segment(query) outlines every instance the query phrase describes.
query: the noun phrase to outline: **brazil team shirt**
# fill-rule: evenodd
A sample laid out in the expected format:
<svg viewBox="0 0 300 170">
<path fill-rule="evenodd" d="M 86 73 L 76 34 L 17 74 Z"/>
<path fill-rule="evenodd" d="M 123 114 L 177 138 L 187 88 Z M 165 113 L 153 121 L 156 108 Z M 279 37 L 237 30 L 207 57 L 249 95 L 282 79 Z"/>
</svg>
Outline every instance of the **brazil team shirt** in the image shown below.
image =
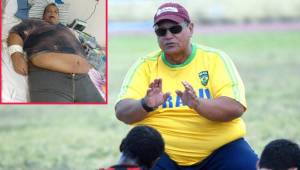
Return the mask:
<svg viewBox="0 0 300 170">
<path fill-rule="evenodd" d="M 180 97 L 176 95 L 175 91 L 178 90 L 184 91 L 184 88 L 181 82 L 186 81 L 190 83 L 196 92 L 198 97 L 202 99 L 214 99 L 222 96 L 226 96 L 234 99 L 239 102 L 246 108 L 246 103 L 243 83 L 231 59 L 224 53 L 215 49 L 192 44 L 192 52 L 185 62 L 179 65 L 172 65 L 167 61 L 164 53 L 160 51 L 139 59 L 131 68 L 124 79 L 120 94 L 117 102 L 123 99 L 140 99 L 145 97 L 149 84 L 156 78 L 162 78 L 162 89 L 163 93 L 170 92 L 171 96 L 156 110 L 149 113 L 145 119 L 134 124 L 136 125 L 148 125 L 153 127 L 159 131 L 162 135 L 166 144 L 165 150 L 168 155 L 180 165 L 188 166 L 200 162 L 221 146 L 241 137 L 245 136 L 245 126 L 242 119 L 238 118 L 228 122 L 219 122 L 211 121 L 200 115 L 194 110 L 182 104 Z"/>
</svg>

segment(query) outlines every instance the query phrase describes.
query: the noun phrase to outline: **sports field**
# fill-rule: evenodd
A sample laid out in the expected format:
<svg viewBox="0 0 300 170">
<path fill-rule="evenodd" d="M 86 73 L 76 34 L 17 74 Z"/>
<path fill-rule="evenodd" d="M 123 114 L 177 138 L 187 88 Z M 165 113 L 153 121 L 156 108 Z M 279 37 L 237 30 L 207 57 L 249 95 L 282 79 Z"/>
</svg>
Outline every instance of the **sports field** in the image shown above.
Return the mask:
<svg viewBox="0 0 300 170">
<path fill-rule="evenodd" d="M 109 105 L 93 106 L 36 106 L 32 105 L 24 106 L 0 106 L 0 169 L 11 170 L 36 169 L 48 170 L 52 169 L 63 170 L 71 170 L 96 169 L 100 167 L 106 167 L 117 162 L 119 153 L 118 145 L 127 132 L 129 127 L 116 120 L 113 109 L 115 100 L 126 72 L 135 59 L 157 49 L 155 37 L 149 33 L 127 34 L 109 35 L 109 54 L 108 58 L 109 66 Z M 227 33 L 212 33 L 203 35 L 196 32 L 193 41 L 199 43 L 221 49 L 231 56 L 237 66 L 244 81 L 246 88 L 249 109 L 243 116 L 247 125 L 248 132 L 246 137 L 259 154 L 266 143 L 277 138 L 290 138 L 300 143 L 300 31 L 251 31 L 253 32 Z"/>
</svg>

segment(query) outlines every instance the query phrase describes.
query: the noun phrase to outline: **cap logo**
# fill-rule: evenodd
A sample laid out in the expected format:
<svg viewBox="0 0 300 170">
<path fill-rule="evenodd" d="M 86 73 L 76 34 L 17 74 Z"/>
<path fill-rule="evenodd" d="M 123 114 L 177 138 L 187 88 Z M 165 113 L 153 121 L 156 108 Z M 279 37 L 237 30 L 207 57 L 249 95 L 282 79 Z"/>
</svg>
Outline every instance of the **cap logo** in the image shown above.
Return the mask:
<svg viewBox="0 0 300 170">
<path fill-rule="evenodd" d="M 168 12 L 178 12 L 178 9 L 174 7 L 163 7 L 165 8 L 158 9 L 157 14 L 156 12 L 156 16 L 157 16 L 163 13 Z"/>
</svg>

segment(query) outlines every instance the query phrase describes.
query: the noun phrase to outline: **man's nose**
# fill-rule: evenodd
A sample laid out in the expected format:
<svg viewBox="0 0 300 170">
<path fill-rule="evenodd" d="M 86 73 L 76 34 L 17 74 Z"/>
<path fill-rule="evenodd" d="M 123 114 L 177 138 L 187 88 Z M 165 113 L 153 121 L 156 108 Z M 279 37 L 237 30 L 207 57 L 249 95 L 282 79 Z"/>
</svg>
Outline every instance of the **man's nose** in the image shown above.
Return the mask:
<svg viewBox="0 0 300 170">
<path fill-rule="evenodd" d="M 169 30 L 168 28 L 166 31 L 166 33 L 165 37 L 168 38 L 174 37 L 173 36 L 173 35 Z"/>
</svg>

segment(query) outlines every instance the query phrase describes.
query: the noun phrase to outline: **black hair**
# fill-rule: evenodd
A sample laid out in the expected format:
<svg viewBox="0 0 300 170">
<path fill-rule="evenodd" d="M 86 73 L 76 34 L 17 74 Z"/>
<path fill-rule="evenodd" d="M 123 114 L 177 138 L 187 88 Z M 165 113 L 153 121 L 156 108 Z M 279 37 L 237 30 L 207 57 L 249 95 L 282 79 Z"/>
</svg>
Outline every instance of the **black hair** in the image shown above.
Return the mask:
<svg viewBox="0 0 300 170">
<path fill-rule="evenodd" d="M 44 8 L 43 15 L 42 14 L 43 18 L 45 14 L 48 7 L 53 6 L 54 6 L 58 9 L 57 5 L 54 3 L 50 3 Z"/>
<path fill-rule="evenodd" d="M 289 168 L 295 167 L 300 168 L 300 152 L 299 145 L 289 140 L 285 139 L 278 139 L 271 142 L 267 145 L 265 147 L 263 151 L 259 162 L 258 165 L 261 168 L 266 168 L 274 170 L 285 170 Z"/>
<path fill-rule="evenodd" d="M 138 165 L 144 167 L 145 169 L 149 169 L 151 168 L 153 163 L 164 151 L 164 142 L 162 137 L 158 131 L 151 127 L 142 125 L 144 126 L 137 126 L 132 129 L 122 141 L 120 146 L 120 150 L 123 154 L 123 156 L 128 157 L 137 161 Z"/>
</svg>

